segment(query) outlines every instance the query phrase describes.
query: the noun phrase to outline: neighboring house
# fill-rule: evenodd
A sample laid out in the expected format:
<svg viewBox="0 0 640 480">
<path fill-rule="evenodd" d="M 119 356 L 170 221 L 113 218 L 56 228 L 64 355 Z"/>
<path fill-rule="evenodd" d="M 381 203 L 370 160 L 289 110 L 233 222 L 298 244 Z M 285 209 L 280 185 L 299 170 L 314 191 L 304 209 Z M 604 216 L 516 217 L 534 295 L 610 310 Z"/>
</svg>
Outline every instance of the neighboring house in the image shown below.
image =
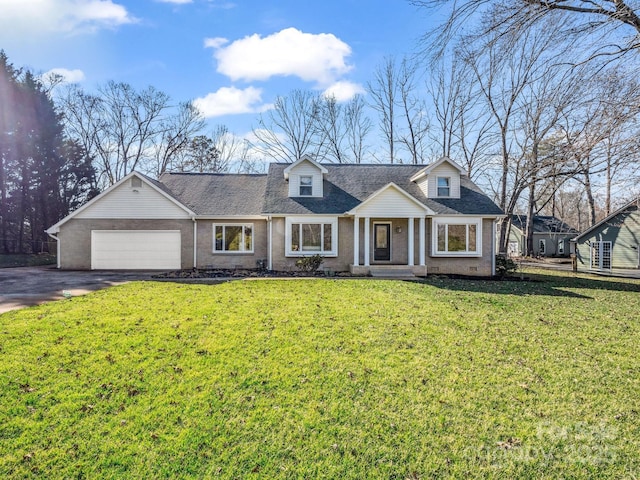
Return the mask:
<svg viewBox="0 0 640 480">
<path fill-rule="evenodd" d="M 503 213 L 466 175 L 462 168 L 446 157 L 428 166 L 404 165 L 320 164 L 307 156 L 291 164 L 271 164 L 265 175 L 164 173 L 157 182 L 139 173 L 132 173 L 46 231 L 58 239 L 58 267 L 66 269 L 178 269 L 205 268 L 264 268 L 281 271 L 294 269 L 297 258 L 317 254 L 326 258 L 322 268 L 364 274 L 400 268 L 416 274 L 439 273 L 486 276 L 493 275 L 495 270 L 495 224 Z"/>
<path fill-rule="evenodd" d="M 570 253 L 570 240 L 576 236 L 579 232 L 554 216 L 542 216 L 538 215 L 533 217 L 533 256 L 538 257 L 569 257 Z M 526 251 L 527 216 L 523 215 L 512 215 L 507 251 L 509 256 L 524 256 Z"/>
<path fill-rule="evenodd" d="M 640 197 L 615 212 L 579 235 L 572 240 L 572 252 L 576 256 L 577 271 L 605 271 L 613 269 L 640 269 Z"/>
</svg>

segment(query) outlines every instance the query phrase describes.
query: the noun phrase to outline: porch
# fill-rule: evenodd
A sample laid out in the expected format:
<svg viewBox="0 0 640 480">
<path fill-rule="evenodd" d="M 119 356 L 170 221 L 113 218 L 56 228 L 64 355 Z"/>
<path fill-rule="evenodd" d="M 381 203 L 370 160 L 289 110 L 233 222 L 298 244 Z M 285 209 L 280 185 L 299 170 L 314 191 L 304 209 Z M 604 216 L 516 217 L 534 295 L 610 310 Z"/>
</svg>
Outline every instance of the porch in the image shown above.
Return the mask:
<svg viewBox="0 0 640 480">
<path fill-rule="evenodd" d="M 423 276 L 427 274 L 426 259 L 426 220 L 425 216 L 415 217 L 397 218 L 363 217 L 355 216 L 353 232 L 353 261 L 350 267 L 351 273 L 360 275 L 383 276 Z"/>
</svg>

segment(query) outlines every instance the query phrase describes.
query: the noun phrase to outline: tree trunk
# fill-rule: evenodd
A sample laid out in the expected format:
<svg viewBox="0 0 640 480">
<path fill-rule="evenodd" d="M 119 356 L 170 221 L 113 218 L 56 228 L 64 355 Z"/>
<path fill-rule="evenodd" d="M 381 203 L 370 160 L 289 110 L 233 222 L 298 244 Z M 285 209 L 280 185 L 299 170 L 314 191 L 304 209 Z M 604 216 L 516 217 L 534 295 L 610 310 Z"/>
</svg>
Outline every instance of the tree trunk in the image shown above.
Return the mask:
<svg viewBox="0 0 640 480">
<path fill-rule="evenodd" d="M 533 224 L 534 226 L 535 203 L 535 182 L 533 182 L 529 188 L 528 205 L 527 221 L 525 235 L 526 233 L 526 241 L 525 256 L 532 257 L 534 256 L 534 237 L 533 235 L 534 231 Z"/>
<path fill-rule="evenodd" d="M 589 225 L 592 226 L 596 224 L 595 202 L 590 181 L 590 174 L 587 172 L 584 173 L 585 180 L 584 184 L 589 208 Z"/>
</svg>

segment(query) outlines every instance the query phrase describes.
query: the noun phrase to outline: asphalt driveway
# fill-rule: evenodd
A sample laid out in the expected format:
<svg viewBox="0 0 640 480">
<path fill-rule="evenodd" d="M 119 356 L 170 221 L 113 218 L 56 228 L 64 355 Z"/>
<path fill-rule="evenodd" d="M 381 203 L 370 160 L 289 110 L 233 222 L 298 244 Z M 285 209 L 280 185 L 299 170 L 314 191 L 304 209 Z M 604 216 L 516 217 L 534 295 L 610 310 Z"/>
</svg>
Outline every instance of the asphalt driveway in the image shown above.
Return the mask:
<svg viewBox="0 0 640 480">
<path fill-rule="evenodd" d="M 25 267 L 0 269 L 0 314 L 8 311 L 64 298 L 69 295 L 75 296 L 135 280 L 148 280 L 157 272 L 95 271 L 62 271 L 50 266 L 44 267 Z"/>
</svg>

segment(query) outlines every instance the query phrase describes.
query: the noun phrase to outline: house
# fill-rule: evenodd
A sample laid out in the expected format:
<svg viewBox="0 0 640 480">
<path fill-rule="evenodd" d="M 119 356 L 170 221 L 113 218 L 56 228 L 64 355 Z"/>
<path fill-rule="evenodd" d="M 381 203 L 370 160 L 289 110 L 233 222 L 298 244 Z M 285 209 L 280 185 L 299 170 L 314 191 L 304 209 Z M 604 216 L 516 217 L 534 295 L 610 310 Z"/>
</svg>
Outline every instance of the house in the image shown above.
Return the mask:
<svg viewBox="0 0 640 480">
<path fill-rule="evenodd" d="M 292 270 L 300 257 L 318 254 L 325 258 L 323 267 L 335 272 L 346 271 L 363 275 L 400 269 L 419 275 L 434 273 L 489 276 L 495 272 L 495 222 L 503 216 L 502 211 L 466 175 L 464 169 L 446 157 L 428 165 L 319 164 L 308 156 L 290 164 L 272 163 L 266 175 L 164 173 L 157 182 L 135 171 L 48 229 L 48 233 L 58 239 L 58 267 L 65 269 L 178 269 L 205 268 L 254 268 L 260 266 L 279 271 Z"/>
<path fill-rule="evenodd" d="M 570 240 L 576 236 L 579 232 L 556 217 L 552 216 L 547 216 L 535 215 L 533 218 L 533 256 L 538 257 L 569 257 L 570 253 Z M 511 215 L 510 219 L 511 223 L 509 232 L 508 247 L 507 251 L 509 256 L 524 256 L 526 251 L 526 241 L 527 221 L 528 217 L 525 215 Z"/>
<path fill-rule="evenodd" d="M 577 270 L 582 272 L 597 271 L 609 271 L 613 269 L 640 269 L 640 197 L 615 212 L 577 236 L 572 241 L 572 251 L 576 259 Z"/>
</svg>

